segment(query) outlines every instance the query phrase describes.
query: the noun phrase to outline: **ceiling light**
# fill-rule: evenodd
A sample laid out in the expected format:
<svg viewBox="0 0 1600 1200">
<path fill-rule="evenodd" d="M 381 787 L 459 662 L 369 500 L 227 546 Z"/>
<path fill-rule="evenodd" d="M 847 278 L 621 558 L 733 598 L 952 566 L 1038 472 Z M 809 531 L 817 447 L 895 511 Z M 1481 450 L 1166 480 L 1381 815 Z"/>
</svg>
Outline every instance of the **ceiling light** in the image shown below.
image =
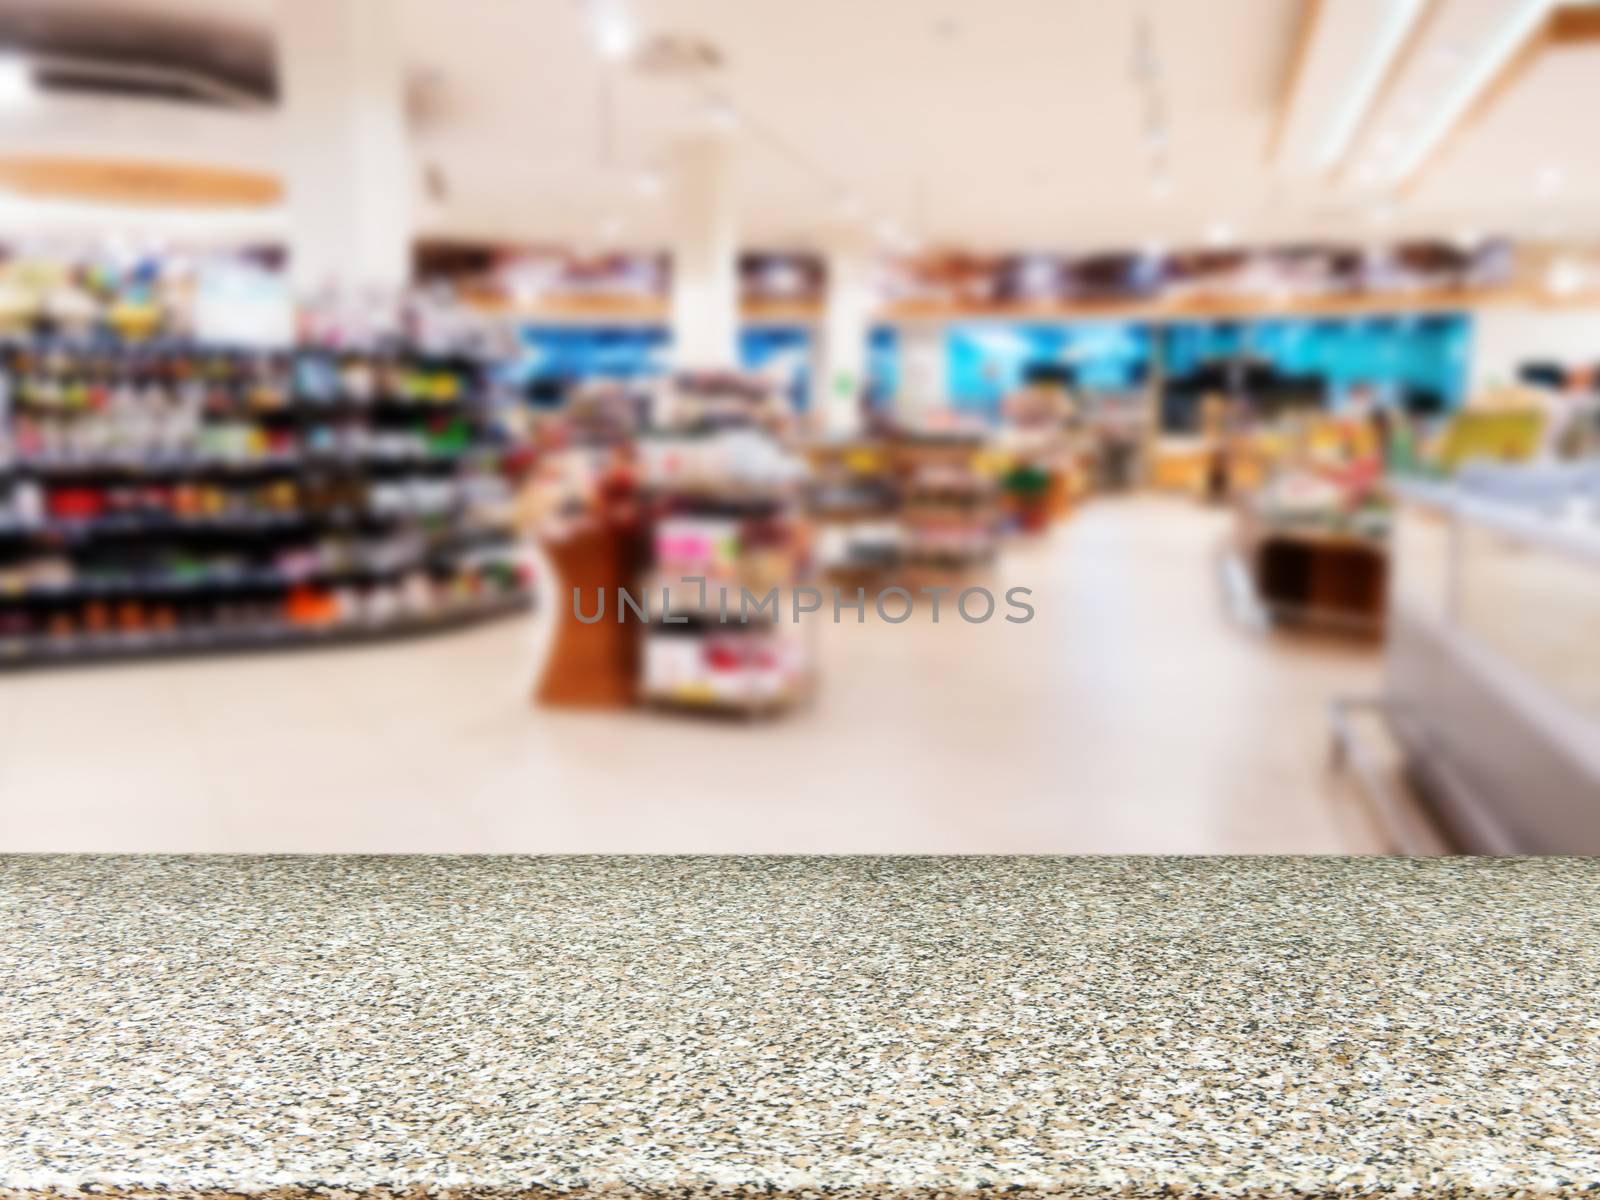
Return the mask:
<svg viewBox="0 0 1600 1200">
<path fill-rule="evenodd" d="M 1473 251 L 1485 240 L 1481 231 L 1471 228 L 1456 231 L 1454 240 L 1458 247 L 1465 251 Z"/>
<path fill-rule="evenodd" d="M 1466 70 L 1416 138 L 1395 164 L 1393 174 L 1396 180 L 1405 179 L 1421 166 L 1433 149 L 1455 125 L 1480 92 L 1525 41 L 1528 36 L 1553 8 L 1556 0 L 1522 0 L 1478 59 Z"/>
<path fill-rule="evenodd" d="M 0 52 L 0 109 L 14 109 L 27 106 L 37 98 L 37 89 L 31 65 L 23 56 L 14 52 Z"/>
<path fill-rule="evenodd" d="M 1559 258 L 1551 264 L 1546 275 L 1545 284 L 1548 291 L 1555 295 L 1568 296 L 1579 292 L 1587 282 L 1586 273 L 1578 262 L 1570 258 Z"/>
<path fill-rule="evenodd" d="M 1214 247 L 1222 247 L 1230 245 L 1236 240 L 1236 234 L 1231 225 L 1224 221 L 1214 221 L 1207 229 L 1205 237 L 1208 244 Z"/>
<path fill-rule="evenodd" d="M 1317 164 L 1320 169 L 1328 170 L 1340 161 L 1354 136 L 1368 107 L 1387 72 L 1390 64 L 1424 7 L 1422 0 L 1389 0 L 1388 10 L 1374 46 L 1364 60 L 1354 87 L 1336 116 L 1319 151 Z"/>
<path fill-rule="evenodd" d="M 1542 195 L 1551 195 L 1560 190 L 1565 180 L 1565 172 L 1563 168 L 1557 165 L 1548 165 L 1540 170 L 1536 178 L 1536 185 L 1538 192 Z"/>
<path fill-rule="evenodd" d="M 591 38 L 600 57 L 608 61 L 622 61 L 632 54 L 635 44 L 635 29 L 629 12 L 628 0 L 587 0 L 587 12 Z"/>
<path fill-rule="evenodd" d="M 642 169 L 635 175 L 633 183 L 635 191 L 641 196 L 653 198 L 661 195 L 664 189 L 664 182 L 659 171 L 651 169 Z"/>
<path fill-rule="evenodd" d="M 1167 249 L 1163 241 L 1152 239 L 1144 244 L 1141 252 L 1143 257 L 1154 260 L 1162 259 L 1166 255 Z"/>
<path fill-rule="evenodd" d="M 705 123 L 715 132 L 730 133 L 739 127 L 739 117 L 731 103 L 721 98 L 714 98 L 707 103 L 704 110 Z"/>
</svg>

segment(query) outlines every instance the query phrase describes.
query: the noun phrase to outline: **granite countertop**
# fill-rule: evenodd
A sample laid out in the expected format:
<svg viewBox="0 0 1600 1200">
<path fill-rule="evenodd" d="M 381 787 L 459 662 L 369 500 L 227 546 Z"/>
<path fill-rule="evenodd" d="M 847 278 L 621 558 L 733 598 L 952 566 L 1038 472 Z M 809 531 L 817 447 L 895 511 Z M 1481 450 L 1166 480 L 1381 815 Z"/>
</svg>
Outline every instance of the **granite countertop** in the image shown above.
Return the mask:
<svg viewBox="0 0 1600 1200">
<path fill-rule="evenodd" d="M 1184 1196 L 1553 1196 L 1600 1190 L 1600 860 L 511 858 L 134 858 L 0 857 L 0 1197 L 270 1195 L 683 1197 Z"/>
</svg>

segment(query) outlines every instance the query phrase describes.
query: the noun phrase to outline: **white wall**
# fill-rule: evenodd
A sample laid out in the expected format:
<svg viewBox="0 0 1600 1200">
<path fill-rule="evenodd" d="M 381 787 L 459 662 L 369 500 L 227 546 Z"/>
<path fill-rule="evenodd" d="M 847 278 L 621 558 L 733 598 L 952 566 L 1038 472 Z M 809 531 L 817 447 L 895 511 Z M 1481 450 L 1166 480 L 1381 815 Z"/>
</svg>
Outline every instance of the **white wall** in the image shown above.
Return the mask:
<svg viewBox="0 0 1600 1200">
<path fill-rule="evenodd" d="M 1488 306 L 1477 310 L 1473 316 L 1471 396 L 1493 386 L 1515 383 L 1518 368 L 1531 359 L 1571 364 L 1600 364 L 1600 308 L 1568 309 L 1510 306 Z"/>
</svg>

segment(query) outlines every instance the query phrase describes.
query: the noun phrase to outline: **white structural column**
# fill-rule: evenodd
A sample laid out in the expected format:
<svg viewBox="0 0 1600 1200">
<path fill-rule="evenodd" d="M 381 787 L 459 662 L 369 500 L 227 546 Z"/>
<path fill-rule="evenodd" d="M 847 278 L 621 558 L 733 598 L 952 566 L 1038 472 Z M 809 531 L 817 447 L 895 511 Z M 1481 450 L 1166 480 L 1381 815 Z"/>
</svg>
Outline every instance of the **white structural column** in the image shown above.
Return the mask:
<svg viewBox="0 0 1600 1200">
<path fill-rule="evenodd" d="M 842 233 L 831 238 L 826 257 L 826 289 L 821 325 L 812 403 L 826 433 L 833 436 L 849 436 L 859 431 L 861 420 L 861 399 L 867 385 L 870 324 L 876 305 L 870 259 L 864 240 L 858 234 Z"/>
<path fill-rule="evenodd" d="M 674 364 L 678 370 L 733 369 L 738 363 L 738 240 L 736 198 L 735 149 L 731 134 L 709 131 L 686 140 L 677 147 L 672 184 L 672 213 L 671 316 Z"/>
<path fill-rule="evenodd" d="M 903 421 L 914 422 L 922 413 L 949 407 L 948 337 L 946 328 L 940 323 L 917 323 L 901 327 L 899 335 L 900 377 L 895 409 Z"/>
<path fill-rule="evenodd" d="M 411 277 L 413 173 L 407 132 L 399 6 L 388 0 L 279 0 L 279 83 L 282 95 L 283 151 L 289 222 L 290 273 L 298 299 L 335 296 L 342 300 L 395 296 Z"/>
</svg>

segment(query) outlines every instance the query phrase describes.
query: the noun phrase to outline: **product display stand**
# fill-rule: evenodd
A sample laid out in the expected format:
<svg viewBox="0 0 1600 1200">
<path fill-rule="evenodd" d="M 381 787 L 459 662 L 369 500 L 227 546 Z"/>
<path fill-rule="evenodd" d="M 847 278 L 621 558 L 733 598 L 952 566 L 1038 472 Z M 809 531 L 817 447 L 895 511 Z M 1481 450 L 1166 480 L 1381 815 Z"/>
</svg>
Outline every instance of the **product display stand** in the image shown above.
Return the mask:
<svg viewBox="0 0 1600 1200">
<path fill-rule="evenodd" d="M 814 685 L 815 655 L 807 626 L 797 626 L 792 617 L 740 619 L 743 590 L 760 600 L 776 590 L 779 606 L 792 606 L 793 588 L 811 577 L 811 531 L 801 503 L 805 464 L 788 450 L 789 422 L 779 399 L 764 382 L 741 375 L 702 374 L 677 377 L 670 383 L 658 411 L 659 426 L 640 442 L 649 548 L 642 583 L 658 610 L 645 629 L 638 698 L 652 706 L 749 716 L 781 712 L 808 698 Z"/>
<path fill-rule="evenodd" d="M 829 581 L 844 587 L 862 586 L 876 588 L 899 562 L 901 535 L 899 490 L 891 444 L 884 438 L 863 437 L 840 441 L 816 442 L 806 448 L 813 476 L 808 499 L 808 512 L 817 529 L 817 556 L 819 567 Z"/>
<path fill-rule="evenodd" d="M 1382 632 L 1387 601 L 1389 549 L 1385 538 L 1349 531 L 1265 521 L 1250 502 L 1239 506 L 1238 550 L 1255 588 L 1257 601 L 1270 617 L 1282 623 L 1375 635 Z"/>
<path fill-rule="evenodd" d="M 987 444 L 981 436 L 952 433 L 903 434 L 896 442 L 895 454 L 901 501 L 902 543 L 900 565 L 917 579 L 947 577 L 992 564 L 998 551 L 999 493 L 994 481 L 979 465 Z"/>
<path fill-rule="evenodd" d="M 539 703 L 556 706 L 622 708 L 632 704 L 638 675 L 639 639 L 636 626 L 617 621 L 615 610 L 617 588 L 628 586 L 634 577 L 637 539 L 633 531 L 596 524 L 543 544 L 557 574 L 553 608 L 557 632 L 535 697 Z M 605 597 L 606 610 L 602 619 L 591 623 L 580 622 L 573 613 L 573 591 L 578 588 L 585 615 L 593 613 L 599 595 Z"/>
</svg>

